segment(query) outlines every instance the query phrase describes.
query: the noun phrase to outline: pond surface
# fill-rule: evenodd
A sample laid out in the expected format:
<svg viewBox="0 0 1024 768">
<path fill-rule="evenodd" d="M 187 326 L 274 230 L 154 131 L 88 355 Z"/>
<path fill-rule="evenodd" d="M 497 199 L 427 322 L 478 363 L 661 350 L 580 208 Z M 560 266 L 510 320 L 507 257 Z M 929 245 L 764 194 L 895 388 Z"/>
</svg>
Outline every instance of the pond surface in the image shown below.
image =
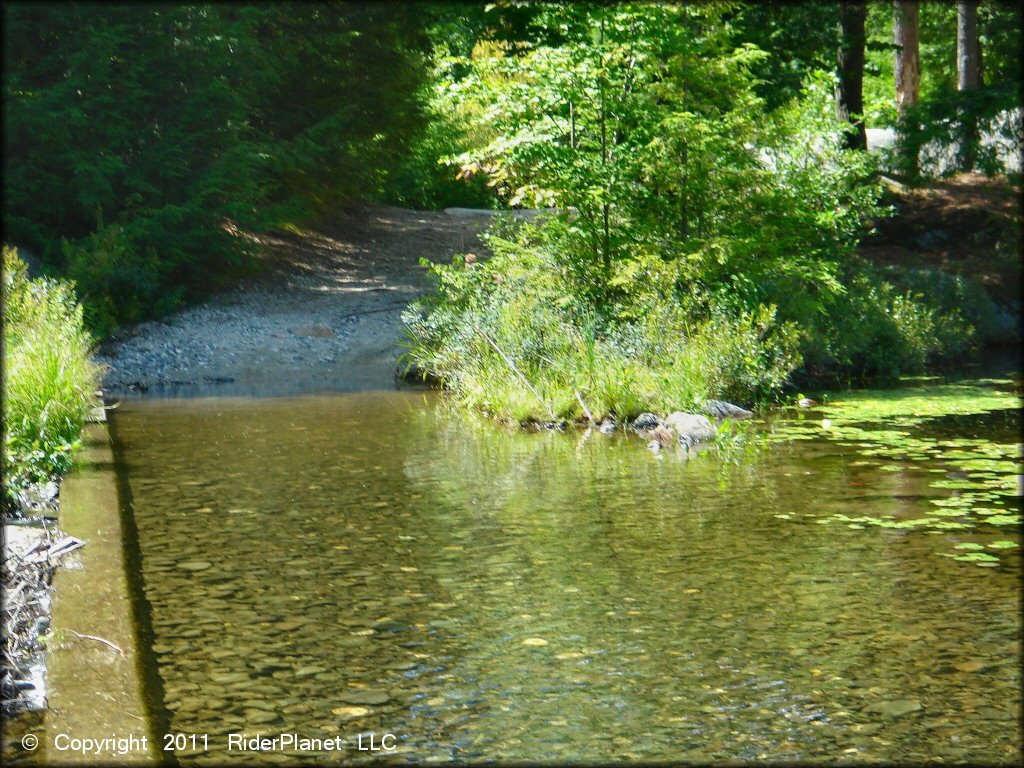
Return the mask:
<svg viewBox="0 0 1024 768">
<path fill-rule="evenodd" d="M 228 751 L 228 734 L 358 738 L 358 734 L 396 735 L 394 758 L 589 761 L 726 759 L 1019 761 L 1021 757 L 1019 450 L 1020 419 L 1012 383 L 991 381 L 974 385 L 993 397 L 984 408 L 960 408 L 964 395 L 939 388 L 928 399 L 939 404 L 909 424 L 905 414 L 832 410 L 778 416 L 769 445 L 686 458 L 649 453 L 640 439 L 621 436 L 511 432 L 482 420 L 453 416 L 432 395 L 414 392 L 363 393 L 301 398 L 125 401 L 112 424 L 131 490 L 155 650 L 154 709 L 158 729 L 209 735 L 208 747 L 179 752 L 182 764 L 295 761 L 309 753 Z M 958 467 L 957 440 L 1000 446 L 994 467 Z M 951 509 L 931 502 L 964 497 L 972 502 L 938 518 L 964 526 L 896 525 Z M 922 444 L 885 446 L 886 424 L 897 424 Z M 321 755 L 324 761 L 358 761 L 372 756 L 350 748 Z M 954 559 L 973 552 L 991 554 L 994 561 Z"/>
</svg>

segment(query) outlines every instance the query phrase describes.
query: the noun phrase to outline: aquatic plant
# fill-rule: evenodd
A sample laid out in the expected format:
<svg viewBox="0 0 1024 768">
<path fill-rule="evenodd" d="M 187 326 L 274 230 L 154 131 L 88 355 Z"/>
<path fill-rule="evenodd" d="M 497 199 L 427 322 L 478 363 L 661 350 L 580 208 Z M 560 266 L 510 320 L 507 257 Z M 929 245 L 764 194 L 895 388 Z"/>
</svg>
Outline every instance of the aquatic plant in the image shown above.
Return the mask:
<svg viewBox="0 0 1024 768">
<path fill-rule="evenodd" d="M 927 486 L 945 494 L 922 505 L 923 517 L 898 519 L 892 515 L 851 516 L 843 513 L 824 514 L 815 521 L 821 525 L 842 524 L 854 529 L 870 527 L 923 530 L 928 532 L 961 531 L 977 535 L 980 541 L 961 542 L 948 557 L 983 567 L 995 567 L 1001 560 L 995 552 L 1017 550 L 1020 544 L 1005 539 L 983 542 L 994 530 L 1019 527 L 1023 521 L 1017 501 L 1021 493 L 1021 444 L 995 442 L 975 437 L 942 437 L 936 426 L 945 417 L 977 417 L 1000 412 L 1012 412 L 1020 408 L 1019 384 L 1009 379 L 980 379 L 895 389 L 831 394 L 818 412 L 827 420 L 828 426 L 801 413 L 787 415 L 773 424 L 771 438 L 777 441 L 828 439 L 850 447 L 866 458 L 851 463 L 856 466 L 872 465 L 887 472 L 927 472 Z"/>
</svg>

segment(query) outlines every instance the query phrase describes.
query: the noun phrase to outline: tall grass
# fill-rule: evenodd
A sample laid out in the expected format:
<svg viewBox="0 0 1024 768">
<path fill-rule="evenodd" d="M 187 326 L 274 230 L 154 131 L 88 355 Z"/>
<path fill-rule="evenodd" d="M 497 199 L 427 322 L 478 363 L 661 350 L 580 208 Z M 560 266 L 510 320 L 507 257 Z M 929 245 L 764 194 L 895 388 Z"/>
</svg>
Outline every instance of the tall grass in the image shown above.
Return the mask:
<svg viewBox="0 0 1024 768">
<path fill-rule="evenodd" d="M 768 399 L 785 385 L 790 371 L 800 363 L 794 327 L 777 321 L 773 307 L 730 313 L 716 311 L 702 315 L 687 311 L 677 297 L 674 266 L 658 258 L 616 266 L 617 299 L 603 304 L 593 302 L 572 278 L 557 250 L 538 241 L 539 232 L 528 226 L 517 232 L 494 231 L 489 238 L 494 257 L 484 262 L 433 267 L 439 290 L 405 312 L 407 359 L 411 365 L 441 381 L 458 403 L 516 422 L 581 419 L 587 410 L 594 417 L 631 418 L 646 410 L 663 413 L 692 409 L 701 398 L 727 397 L 750 403 Z"/>
<path fill-rule="evenodd" d="M 91 405 L 92 394 L 100 383 L 100 369 L 91 359 L 92 340 L 84 328 L 81 306 L 76 302 L 73 284 L 47 279 L 29 279 L 26 266 L 11 247 L 3 246 L 3 305 L 3 483 L 5 496 L 12 498 L 25 486 L 47 480 L 70 470 Z"/>
</svg>

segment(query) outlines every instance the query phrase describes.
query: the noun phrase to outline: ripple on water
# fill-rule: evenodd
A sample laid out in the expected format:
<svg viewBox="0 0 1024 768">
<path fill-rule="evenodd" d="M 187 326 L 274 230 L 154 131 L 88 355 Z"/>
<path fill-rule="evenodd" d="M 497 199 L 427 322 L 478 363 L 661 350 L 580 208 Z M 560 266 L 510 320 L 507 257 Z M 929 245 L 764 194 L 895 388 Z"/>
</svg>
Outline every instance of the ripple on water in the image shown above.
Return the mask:
<svg viewBox="0 0 1024 768">
<path fill-rule="evenodd" d="M 1019 456 L 1003 433 L 958 438 L 959 421 L 930 433 L 936 411 L 874 413 L 829 411 L 832 429 L 796 422 L 791 433 L 810 439 L 782 442 L 732 464 L 710 455 L 690 462 L 660 461 L 624 435 L 581 444 L 574 434 L 510 434 L 486 422 L 453 418 L 419 393 L 365 393 L 284 400 L 141 401 L 123 404 L 112 422 L 125 449 L 159 665 L 172 725 L 182 732 L 289 731 L 319 736 L 388 731 L 398 734 L 403 755 L 423 759 L 833 759 L 1020 759 L 1019 549 L 994 544 L 1019 541 L 1015 524 L 992 525 L 983 518 L 1011 514 L 1006 474 L 1021 475 Z M 982 569 L 950 557 L 979 552 L 998 556 L 997 568 Z M 224 752 L 184 760 L 222 762 Z M 1003 395 L 973 391 L 987 405 Z M 928 502 L 960 498 L 949 507 Z"/>
</svg>

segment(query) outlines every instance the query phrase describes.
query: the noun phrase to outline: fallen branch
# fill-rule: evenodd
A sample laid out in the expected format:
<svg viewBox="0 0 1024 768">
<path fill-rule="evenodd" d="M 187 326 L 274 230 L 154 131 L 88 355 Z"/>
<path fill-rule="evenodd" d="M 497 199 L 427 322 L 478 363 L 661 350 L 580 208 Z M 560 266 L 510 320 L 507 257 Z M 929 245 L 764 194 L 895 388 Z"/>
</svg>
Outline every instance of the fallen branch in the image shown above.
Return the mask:
<svg viewBox="0 0 1024 768">
<path fill-rule="evenodd" d="M 555 415 L 546 402 L 541 397 L 522 372 L 516 366 L 509 356 L 493 341 L 487 333 L 481 329 L 478 329 L 483 336 L 519 377 L 545 409 L 548 413 L 552 421 L 556 420 Z"/>
<path fill-rule="evenodd" d="M 582 408 L 586 416 L 591 423 L 596 423 L 595 418 L 587 407 L 578 391 L 574 391 L 575 396 Z"/>
<path fill-rule="evenodd" d="M 79 633 L 73 630 L 65 630 L 69 633 L 80 639 L 85 639 L 95 641 L 103 644 L 115 650 L 123 657 L 125 654 L 121 648 L 115 644 L 101 637 L 88 634 Z"/>
</svg>

